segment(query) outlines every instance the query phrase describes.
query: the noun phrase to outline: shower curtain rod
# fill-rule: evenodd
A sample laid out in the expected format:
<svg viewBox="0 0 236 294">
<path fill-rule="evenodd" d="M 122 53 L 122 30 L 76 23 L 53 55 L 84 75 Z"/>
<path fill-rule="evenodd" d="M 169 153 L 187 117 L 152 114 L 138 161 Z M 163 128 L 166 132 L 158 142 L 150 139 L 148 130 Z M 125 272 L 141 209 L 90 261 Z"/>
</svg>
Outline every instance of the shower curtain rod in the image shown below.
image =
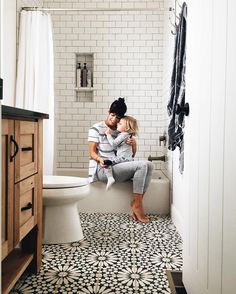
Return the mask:
<svg viewBox="0 0 236 294">
<path fill-rule="evenodd" d="M 152 11 L 157 9 L 159 8 L 48 8 L 30 7 L 22 7 L 21 10 L 30 11 L 85 11 L 83 12 L 90 11 Z"/>
</svg>

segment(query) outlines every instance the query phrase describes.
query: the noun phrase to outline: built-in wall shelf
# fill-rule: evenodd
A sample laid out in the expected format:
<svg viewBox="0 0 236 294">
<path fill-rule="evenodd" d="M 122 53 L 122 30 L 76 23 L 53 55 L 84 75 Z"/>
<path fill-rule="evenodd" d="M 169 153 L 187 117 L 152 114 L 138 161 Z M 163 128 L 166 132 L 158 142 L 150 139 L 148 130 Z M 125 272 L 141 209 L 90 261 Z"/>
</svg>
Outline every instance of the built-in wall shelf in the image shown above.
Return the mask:
<svg viewBox="0 0 236 294">
<path fill-rule="evenodd" d="M 93 89 L 94 68 L 94 54 L 92 53 L 75 53 L 75 88 L 74 88 L 76 95 L 77 100 L 81 102 L 92 102 L 93 100 L 93 95 L 94 87 Z"/>
<path fill-rule="evenodd" d="M 92 86 L 91 88 L 85 87 L 76 88 L 78 87 L 74 88 L 75 91 L 80 92 L 93 92 L 94 90 L 94 89 Z"/>
</svg>

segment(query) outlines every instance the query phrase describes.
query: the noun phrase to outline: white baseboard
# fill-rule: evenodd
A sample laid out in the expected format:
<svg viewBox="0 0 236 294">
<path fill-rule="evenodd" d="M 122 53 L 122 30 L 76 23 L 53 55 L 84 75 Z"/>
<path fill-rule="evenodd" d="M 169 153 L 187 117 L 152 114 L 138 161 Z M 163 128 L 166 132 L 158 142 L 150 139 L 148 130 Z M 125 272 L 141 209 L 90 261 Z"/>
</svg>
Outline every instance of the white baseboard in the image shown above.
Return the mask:
<svg viewBox="0 0 236 294">
<path fill-rule="evenodd" d="M 182 238 L 184 237 L 184 220 L 182 216 L 178 211 L 172 203 L 171 208 L 171 217 L 173 222 Z"/>
</svg>

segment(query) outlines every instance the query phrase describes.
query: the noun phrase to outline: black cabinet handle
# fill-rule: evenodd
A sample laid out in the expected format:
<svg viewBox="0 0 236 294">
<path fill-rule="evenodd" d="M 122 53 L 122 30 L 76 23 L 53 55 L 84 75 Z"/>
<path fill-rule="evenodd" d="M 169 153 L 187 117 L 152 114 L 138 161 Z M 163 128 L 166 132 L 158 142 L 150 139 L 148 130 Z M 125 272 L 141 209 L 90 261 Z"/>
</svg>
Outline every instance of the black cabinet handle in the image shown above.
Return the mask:
<svg viewBox="0 0 236 294">
<path fill-rule="evenodd" d="M 29 202 L 26 206 L 21 208 L 21 211 L 23 211 L 31 209 L 33 207 L 32 203 Z"/>
<path fill-rule="evenodd" d="M 14 139 L 12 134 L 10 137 L 10 143 L 13 143 L 14 145 L 15 151 L 14 149 L 14 154 L 12 155 L 10 155 L 10 162 L 12 162 L 14 157 L 15 157 L 18 152 L 19 148 L 19 147 L 16 141 Z"/>
<path fill-rule="evenodd" d="M 34 149 L 31 147 L 24 147 L 20 149 L 22 150 L 20 151 L 24 151 L 22 152 L 27 151 L 32 151 Z"/>
</svg>

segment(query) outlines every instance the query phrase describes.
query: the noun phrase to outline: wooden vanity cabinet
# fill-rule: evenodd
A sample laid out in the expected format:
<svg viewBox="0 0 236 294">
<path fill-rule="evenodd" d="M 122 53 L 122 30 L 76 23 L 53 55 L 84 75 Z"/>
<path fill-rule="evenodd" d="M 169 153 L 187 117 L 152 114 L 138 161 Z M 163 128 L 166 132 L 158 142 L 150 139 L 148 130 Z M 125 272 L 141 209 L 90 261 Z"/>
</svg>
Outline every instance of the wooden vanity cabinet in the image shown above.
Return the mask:
<svg viewBox="0 0 236 294">
<path fill-rule="evenodd" d="M 3 260 L 13 248 L 13 211 L 14 199 L 13 201 L 14 193 L 14 162 L 9 160 L 10 158 L 10 152 L 9 148 L 10 144 L 10 140 L 14 135 L 14 121 L 10 120 L 2 120 L 2 185 L 1 212 L 2 220 L 1 227 L 2 249 L 1 256 Z"/>
<path fill-rule="evenodd" d="M 8 293 L 26 269 L 33 272 L 37 272 L 40 270 L 42 257 L 42 143 L 43 119 L 40 117 L 34 118 L 31 113 L 31 116 L 17 117 L 9 115 L 3 115 L 2 124 L 2 293 Z M 16 109 L 12 107 L 12 112 Z M 46 114 L 44 118 L 49 118 Z M 26 115 L 29 112 L 24 111 Z"/>
</svg>

